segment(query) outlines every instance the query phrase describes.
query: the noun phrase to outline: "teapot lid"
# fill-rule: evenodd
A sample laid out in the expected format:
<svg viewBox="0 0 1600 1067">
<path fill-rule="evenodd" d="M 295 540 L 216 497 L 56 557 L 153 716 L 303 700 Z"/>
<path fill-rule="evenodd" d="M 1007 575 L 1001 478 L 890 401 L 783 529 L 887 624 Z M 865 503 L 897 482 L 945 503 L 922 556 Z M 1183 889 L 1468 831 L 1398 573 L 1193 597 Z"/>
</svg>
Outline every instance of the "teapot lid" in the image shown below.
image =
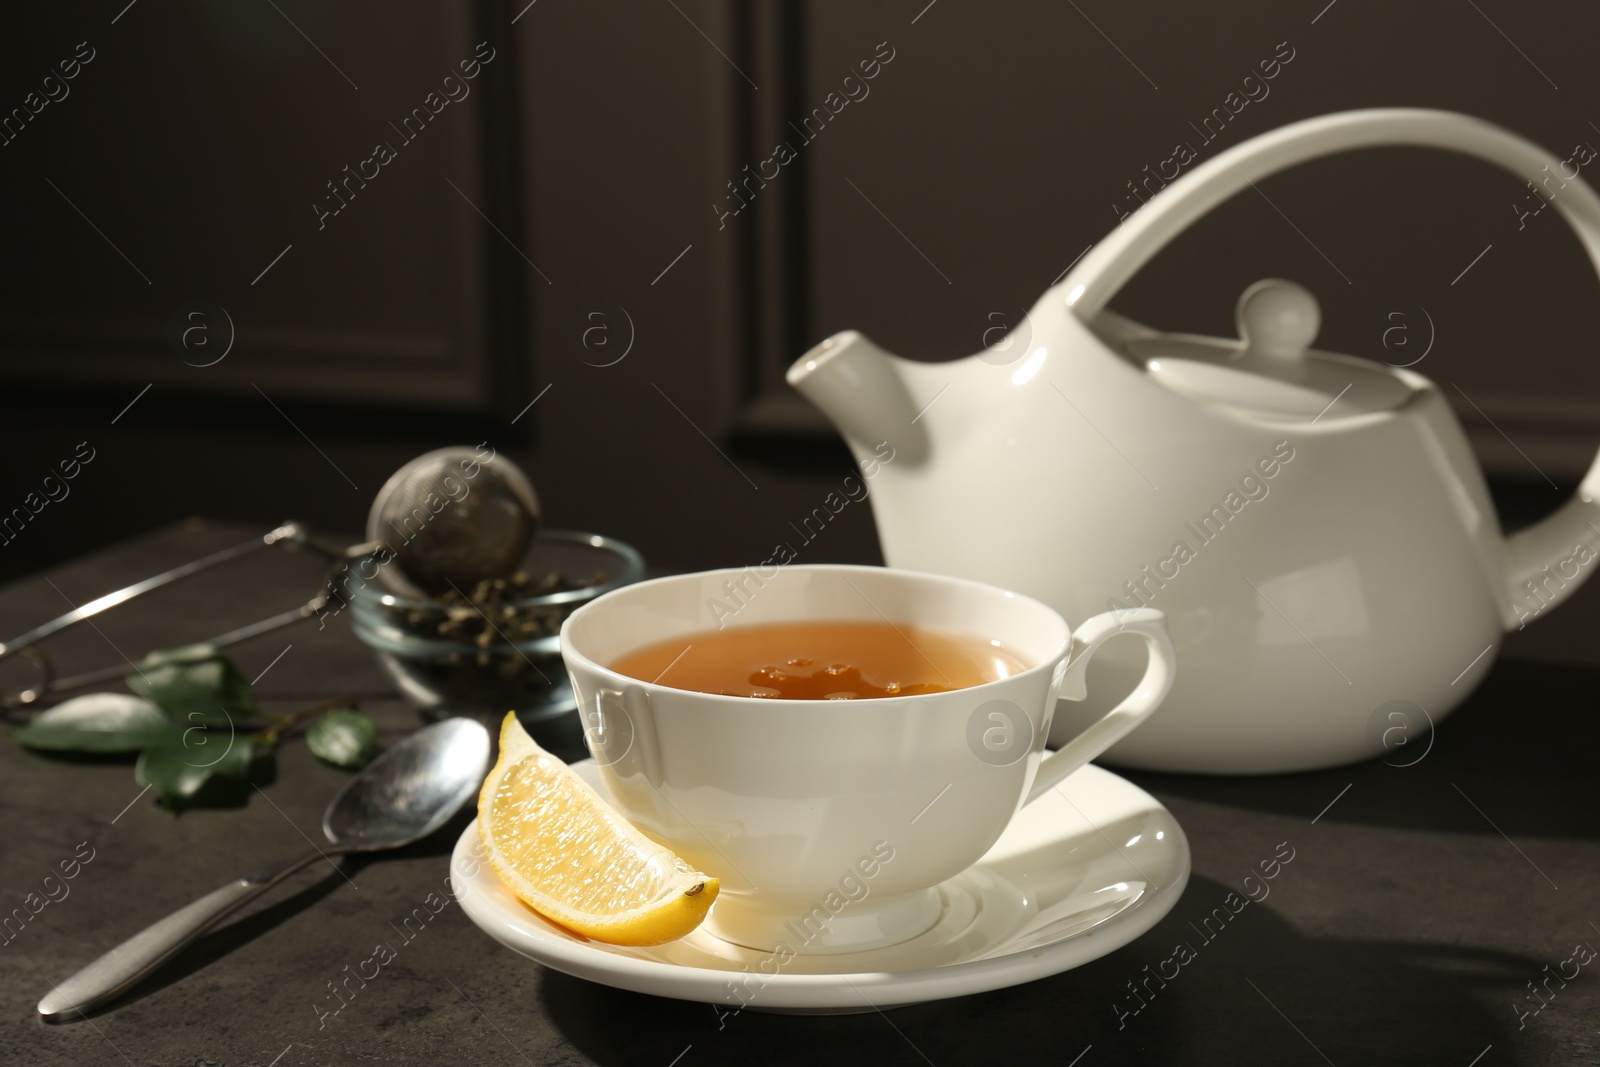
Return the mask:
<svg viewBox="0 0 1600 1067">
<path fill-rule="evenodd" d="M 1118 345 L 1128 357 L 1143 365 L 1151 377 L 1168 388 L 1195 399 L 1222 404 L 1264 417 L 1313 422 L 1329 413 L 1337 418 L 1395 409 L 1408 401 L 1414 390 L 1393 370 L 1366 360 L 1308 349 L 1320 327 L 1320 311 L 1314 295 L 1297 283 L 1268 278 L 1251 285 L 1241 295 L 1235 309 L 1240 338 L 1234 341 L 1185 335 L 1151 334 L 1123 339 Z"/>
</svg>

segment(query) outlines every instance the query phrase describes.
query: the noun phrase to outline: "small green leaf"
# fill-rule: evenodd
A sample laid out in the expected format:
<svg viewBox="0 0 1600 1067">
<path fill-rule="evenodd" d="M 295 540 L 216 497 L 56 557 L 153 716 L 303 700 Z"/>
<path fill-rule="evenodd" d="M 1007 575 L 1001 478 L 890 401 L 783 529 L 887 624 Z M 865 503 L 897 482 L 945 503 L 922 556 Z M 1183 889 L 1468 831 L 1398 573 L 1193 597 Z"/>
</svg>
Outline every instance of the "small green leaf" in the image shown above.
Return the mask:
<svg viewBox="0 0 1600 1067">
<path fill-rule="evenodd" d="M 241 778 L 248 773 L 253 755 L 253 744 L 230 729 L 207 729 L 201 726 L 182 728 L 175 724 L 169 724 L 164 735 L 141 753 L 135 771 L 137 783 L 154 787 L 165 805 L 174 811 L 181 808 L 213 777 Z"/>
<path fill-rule="evenodd" d="M 41 713 L 25 726 L 11 729 L 11 735 L 19 744 L 33 749 L 103 753 L 136 752 L 160 740 L 172 726 L 156 705 L 140 697 L 122 693 L 98 693 L 74 698 Z"/>
<path fill-rule="evenodd" d="M 307 745 L 317 757 L 335 766 L 347 769 L 357 769 L 369 762 L 376 750 L 375 726 L 370 718 L 352 710 L 336 710 L 317 722 L 307 731 Z"/>
<path fill-rule="evenodd" d="M 231 726 L 235 715 L 248 718 L 258 711 L 251 687 L 227 656 L 209 645 L 195 645 L 150 654 L 126 680 L 132 690 L 156 704 L 172 720 L 187 724 Z"/>
</svg>

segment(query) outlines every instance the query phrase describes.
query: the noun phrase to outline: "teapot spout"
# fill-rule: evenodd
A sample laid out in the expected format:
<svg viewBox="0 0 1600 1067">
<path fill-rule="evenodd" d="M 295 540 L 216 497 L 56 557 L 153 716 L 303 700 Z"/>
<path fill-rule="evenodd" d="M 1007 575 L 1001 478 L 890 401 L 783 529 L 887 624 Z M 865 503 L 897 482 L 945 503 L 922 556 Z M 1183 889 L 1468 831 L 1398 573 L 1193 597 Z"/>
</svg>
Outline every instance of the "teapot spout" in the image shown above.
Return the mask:
<svg viewBox="0 0 1600 1067">
<path fill-rule="evenodd" d="M 845 331 L 828 338 L 799 358 L 786 372 L 787 382 L 827 415 L 859 457 L 887 442 L 899 464 L 917 465 L 928 455 L 927 430 L 918 424 L 920 413 L 903 378 L 904 363 L 856 331 Z"/>
</svg>

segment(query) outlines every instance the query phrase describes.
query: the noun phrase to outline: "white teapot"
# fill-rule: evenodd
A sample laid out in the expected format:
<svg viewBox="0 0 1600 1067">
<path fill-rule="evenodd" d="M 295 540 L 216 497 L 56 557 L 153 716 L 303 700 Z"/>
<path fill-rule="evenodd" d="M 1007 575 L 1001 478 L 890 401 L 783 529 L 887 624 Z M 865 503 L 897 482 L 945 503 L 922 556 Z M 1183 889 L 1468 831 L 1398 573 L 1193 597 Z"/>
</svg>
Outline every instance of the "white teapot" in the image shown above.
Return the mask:
<svg viewBox="0 0 1600 1067">
<path fill-rule="evenodd" d="M 1528 181 L 1561 180 L 1554 202 L 1600 268 L 1600 198 L 1548 151 L 1483 121 L 1437 110 L 1381 109 L 1334 114 L 1286 126 L 1224 152 L 1163 189 L 1089 252 L 1001 345 L 953 363 L 917 363 L 893 357 L 856 332 L 838 333 L 798 359 L 787 380 L 833 420 L 861 463 L 875 468 L 871 498 L 885 559 L 894 567 L 964 576 L 1032 594 L 1075 623 L 1110 608 L 1149 606 L 1166 611 L 1180 657 L 1176 685 L 1160 710 L 1106 755 L 1109 762 L 1153 770 L 1233 774 L 1298 771 L 1343 764 L 1381 753 L 1399 722 L 1412 733 L 1445 717 L 1488 672 L 1503 634 L 1560 602 L 1590 575 L 1600 542 L 1600 458 L 1576 497 L 1540 524 L 1506 538 L 1464 433 L 1437 386 L 1413 371 L 1309 349 L 1320 323 L 1315 298 L 1295 284 L 1270 279 L 1247 288 L 1238 304 L 1238 341 L 1158 333 L 1104 309 L 1137 269 L 1190 222 L 1256 180 L 1322 154 L 1402 144 L 1451 149 L 1499 164 Z M 1144 663 L 1139 641 L 1109 641 L 1096 659 L 1133 685 Z M 1104 711 L 1092 701 L 1059 704 L 1051 739 L 1059 744 Z"/>
</svg>

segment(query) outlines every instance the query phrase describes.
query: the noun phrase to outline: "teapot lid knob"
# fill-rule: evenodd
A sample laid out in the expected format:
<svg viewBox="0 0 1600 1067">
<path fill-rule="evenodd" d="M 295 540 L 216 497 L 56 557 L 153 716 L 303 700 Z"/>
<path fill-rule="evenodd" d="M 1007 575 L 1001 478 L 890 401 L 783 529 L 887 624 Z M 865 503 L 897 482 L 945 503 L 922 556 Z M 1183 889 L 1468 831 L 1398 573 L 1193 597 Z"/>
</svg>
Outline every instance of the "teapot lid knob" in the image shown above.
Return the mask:
<svg viewBox="0 0 1600 1067">
<path fill-rule="evenodd" d="M 1294 360 L 1302 356 L 1317 336 L 1320 325 L 1320 309 L 1314 295 L 1300 284 L 1281 279 L 1264 279 L 1249 286 L 1239 297 L 1236 307 L 1236 322 L 1244 350 L 1249 353 Z"/>
</svg>

